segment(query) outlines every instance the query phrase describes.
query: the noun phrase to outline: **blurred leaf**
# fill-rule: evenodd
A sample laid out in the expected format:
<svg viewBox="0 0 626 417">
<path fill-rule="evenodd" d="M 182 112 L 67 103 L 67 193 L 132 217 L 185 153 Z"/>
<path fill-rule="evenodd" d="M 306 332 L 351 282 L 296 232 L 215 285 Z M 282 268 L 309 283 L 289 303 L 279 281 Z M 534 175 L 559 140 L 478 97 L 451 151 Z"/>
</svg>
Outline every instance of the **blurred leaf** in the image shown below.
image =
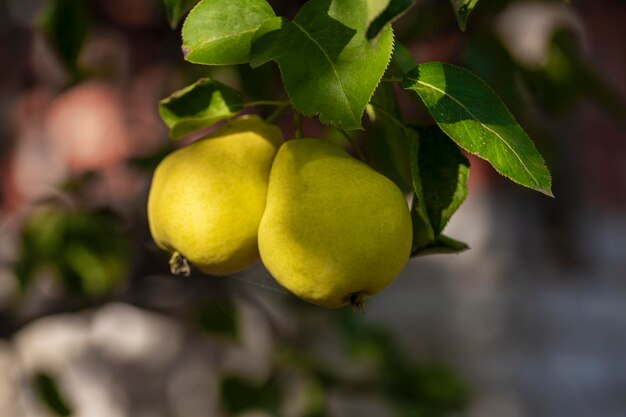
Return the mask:
<svg viewBox="0 0 626 417">
<path fill-rule="evenodd" d="M 373 46 L 366 38 L 368 19 L 367 0 L 342 1 L 338 0 L 310 0 L 303 5 L 293 21 L 278 19 L 269 20 L 255 35 L 251 51 L 251 65 L 258 66 L 269 60 L 277 61 L 285 87 L 293 105 L 301 113 L 307 116 L 319 115 L 320 122 L 347 130 L 360 129 L 363 113 L 387 66 L 391 55 L 393 43 L 393 33 L 390 26 L 386 27 Z"/>
<path fill-rule="evenodd" d="M 457 254 L 465 251 L 469 249 L 469 246 L 465 243 L 455 240 L 444 235 L 439 235 L 434 240 L 424 247 L 416 250 L 411 256 L 422 256 L 436 254 Z"/>
<path fill-rule="evenodd" d="M 32 383 L 35 394 L 40 401 L 55 415 L 61 417 L 70 417 L 73 413 L 68 403 L 61 394 L 54 378 L 46 373 L 39 372 L 34 375 Z"/>
<path fill-rule="evenodd" d="M 184 57 L 188 62 L 210 65 L 230 65 L 247 63 L 249 59 L 251 42 L 255 32 L 264 22 L 276 15 L 269 4 L 264 0 L 201 0 L 199 4 L 190 12 L 183 26 L 182 32 Z"/>
<path fill-rule="evenodd" d="M 181 19 L 199 0 L 163 0 L 167 17 L 169 22 L 172 29 L 176 28 L 176 27 Z"/>
<path fill-rule="evenodd" d="M 159 111 L 163 120 L 170 129 L 170 139 L 179 140 L 187 134 L 210 126 L 217 122 L 234 116 L 243 109 L 243 101 L 239 92 L 215 80 L 204 78 L 195 83 L 177 91 L 160 102 Z"/>
<path fill-rule="evenodd" d="M 509 52 L 498 37 L 493 33 L 489 32 L 485 33 L 482 32 L 472 36 L 467 47 L 465 63 L 470 70 L 475 73 L 488 83 L 500 96 L 508 107 L 516 114 L 523 114 L 526 104 L 522 96 L 520 88 L 520 76 L 522 72 L 521 68 L 514 62 Z"/>
<path fill-rule="evenodd" d="M 40 28 L 56 50 L 60 59 L 74 77 L 79 77 L 78 58 L 87 37 L 89 28 L 89 2 L 82 0 L 50 0 L 40 19 Z"/>
<path fill-rule="evenodd" d="M 231 415 L 236 415 L 248 410 L 263 410 L 268 412 L 277 417 L 280 417 L 280 410 L 282 394 L 276 380 L 272 378 L 268 381 L 260 383 L 255 382 L 234 376 L 225 376 L 221 382 L 221 398 L 226 408 Z"/>
<path fill-rule="evenodd" d="M 515 120 L 499 97 L 480 79 L 465 69 L 451 65 L 434 62 L 419 65 L 404 78 L 403 87 L 419 95 L 442 130 L 460 146 L 466 150 L 490 162 L 499 173 L 520 184 L 552 196 L 550 174 L 541 156 L 528 136 Z"/>
<path fill-rule="evenodd" d="M 369 26 L 367 32 L 367 39 L 374 39 L 384 28 L 386 26 L 402 16 L 409 9 L 415 4 L 415 0 L 391 0 L 388 5 L 381 14 L 377 16 Z"/>
<path fill-rule="evenodd" d="M 239 314 L 236 305 L 231 298 L 218 298 L 206 301 L 199 305 L 195 310 L 195 317 L 202 330 L 215 335 L 223 336 L 230 339 L 237 339 L 239 334 Z"/>
<path fill-rule="evenodd" d="M 468 182 L 470 170 L 469 160 L 463 155 L 455 144 L 436 126 L 424 128 L 418 128 L 420 143 L 420 148 L 418 157 L 420 174 L 429 218 L 435 235 L 439 235 L 443 230 L 455 211 L 459 208 L 466 198 L 468 193 Z"/>
<path fill-rule="evenodd" d="M 467 23 L 469 16 L 478 2 L 478 0 L 450 0 L 459 26 L 462 31 L 465 31 Z"/>
<path fill-rule="evenodd" d="M 48 208 L 34 214 L 26 223 L 22 235 L 22 246 L 20 256 L 14 267 L 21 289 L 25 290 L 43 267 L 55 273 L 68 290 L 83 293 L 90 296 L 100 296 L 115 287 L 127 275 L 131 257 L 130 245 L 125 235 L 120 229 L 120 219 L 109 211 L 101 211 L 90 213 L 71 212 L 61 208 Z"/>
</svg>

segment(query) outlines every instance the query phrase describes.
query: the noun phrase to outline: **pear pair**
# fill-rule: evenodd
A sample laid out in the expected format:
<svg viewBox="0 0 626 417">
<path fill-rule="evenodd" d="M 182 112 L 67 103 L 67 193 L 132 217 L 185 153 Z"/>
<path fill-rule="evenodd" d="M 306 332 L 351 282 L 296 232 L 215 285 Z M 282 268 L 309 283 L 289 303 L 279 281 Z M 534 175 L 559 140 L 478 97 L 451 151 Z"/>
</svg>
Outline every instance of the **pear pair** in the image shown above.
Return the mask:
<svg viewBox="0 0 626 417">
<path fill-rule="evenodd" d="M 395 184 L 332 143 L 319 139 L 298 139 L 282 143 L 281 130 L 256 116 L 244 116 L 229 123 L 214 133 L 170 155 L 162 161 L 155 172 L 148 204 L 148 217 L 153 238 L 162 249 L 180 254 L 201 270 L 212 275 L 229 275 L 254 264 L 260 257 L 267 268 L 280 284 L 304 300 L 326 307 L 338 307 L 350 304 L 359 306 L 366 297 L 375 294 L 390 284 L 401 271 L 409 258 L 412 236 L 411 219 L 405 197 Z"/>
</svg>

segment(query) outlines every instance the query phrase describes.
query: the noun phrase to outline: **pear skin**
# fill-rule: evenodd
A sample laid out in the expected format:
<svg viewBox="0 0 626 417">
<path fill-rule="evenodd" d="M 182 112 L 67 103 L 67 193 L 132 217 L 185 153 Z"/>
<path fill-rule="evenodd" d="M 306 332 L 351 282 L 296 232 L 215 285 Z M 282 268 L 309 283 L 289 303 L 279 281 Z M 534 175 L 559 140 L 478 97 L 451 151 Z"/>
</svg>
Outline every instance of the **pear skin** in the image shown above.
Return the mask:
<svg viewBox="0 0 626 417">
<path fill-rule="evenodd" d="M 270 177 L 266 209 L 259 228 L 259 247 L 263 263 L 279 283 L 302 299 L 321 306 L 335 308 L 349 304 L 360 307 L 364 299 L 381 291 L 397 277 L 409 259 L 412 241 L 412 228 L 410 212 L 404 195 L 394 183 L 362 162 L 355 159 L 340 147 L 322 139 L 294 139 L 286 142 L 280 149 L 274 161 Z"/>
<path fill-rule="evenodd" d="M 213 275 L 229 275 L 247 268 L 259 260 L 257 237 L 258 227 L 265 208 L 269 174 L 273 160 L 282 141 L 282 132 L 275 126 L 267 123 L 257 116 L 244 116 L 228 123 L 213 133 L 169 155 L 160 163 L 155 171 L 148 199 L 148 218 L 152 237 L 159 247 L 172 253 L 179 253 L 203 272 Z"/>
</svg>

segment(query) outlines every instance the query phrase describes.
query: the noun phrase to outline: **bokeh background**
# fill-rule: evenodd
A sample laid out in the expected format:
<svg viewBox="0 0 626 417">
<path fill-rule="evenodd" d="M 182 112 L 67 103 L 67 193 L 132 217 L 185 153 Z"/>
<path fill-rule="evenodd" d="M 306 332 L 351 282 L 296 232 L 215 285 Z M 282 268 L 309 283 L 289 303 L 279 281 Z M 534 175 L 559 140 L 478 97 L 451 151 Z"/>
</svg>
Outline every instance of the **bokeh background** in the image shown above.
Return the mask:
<svg viewBox="0 0 626 417">
<path fill-rule="evenodd" d="M 367 302 L 365 315 L 346 310 L 330 311 L 305 304 L 281 289 L 261 266 L 231 278 L 214 278 L 195 273 L 186 279 L 169 275 L 167 256 L 156 248 L 148 234 L 145 207 L 151 172 L 172 146 L 157 111 L 158 100 L 206 75 L 242 90 L 248 100 L 284 98 L 275 66 L 209 68 L 185 63 L 180 50 L 180 29 L 171 30 L 161 0 L 1 0 L 0 11 L 0 416 L 15 417 L 78 416 L 82 417 L 373 416 L 622 417 L 626 411 L 626 1 L 480 0 L 464 33 L 458 29 L 448 0 L 418 0 L 415 9 L 396 24 L 396 33 L 419 62 L 438 60 L 464 65 L 485 79 L 502 97 L 545 155 L 554 177 L 554 200 L 500 179 L 489 166 L 473 157 L 469 198 L 448 227 L 447 234 L 471 244 L 471 250 L 459 255 L 416 258 L 387 290 Z M 359 144 L 380 170 L 394 171 L 381 155 L 374 137 L 361 136 Z M 399 92 L 407 120 L 427 123 L 422 110 Z M 292 16 L 304 1 L 270 0 L 279 13 Z M 307 119 L 304 130 L 310 135 L 335 134 Z M 293 131 L 288 114 L 280 122 L 287 136 Z"/>
</svg>

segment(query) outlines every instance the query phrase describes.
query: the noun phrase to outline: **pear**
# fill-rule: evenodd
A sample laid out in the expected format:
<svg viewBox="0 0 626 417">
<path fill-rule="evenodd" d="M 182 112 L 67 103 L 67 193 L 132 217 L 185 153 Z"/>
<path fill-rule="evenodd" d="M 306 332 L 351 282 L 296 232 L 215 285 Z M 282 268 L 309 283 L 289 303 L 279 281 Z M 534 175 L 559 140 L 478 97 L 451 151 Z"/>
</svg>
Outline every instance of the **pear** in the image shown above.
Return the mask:
<svg viewBox="0 0 626 417">
<path fill-rule="evenodd" d="M 409 259 L 412 241 L 412 228 L 410 212 L 404 195 L 394 183 L 362 162 L 355 159 L 340 147 L 322 139 L 294 139 L 286 142 L 279 150 L 271 170 L 266 209 L 259 228 L 259 247 L 262 261 L 269 271 L 280 284 L 304 300 L 324 307 L 335 308 L 350 304 L 360 308 L 365 298 L 379 292 L 395 279 Z"/>
<path fill-rule="evenodd" d="M 265 208 L 268 180 L 272 162 L 282 141 L 282 132 L 275 126 L 267 123 L 257 116 L 244 116 L 228 123 L 213 133 L 167 156 L 158 166 L 155 171 L 148 199 L 148 221 L 153 239 L 159 247 L 174 254 L 171 263 L 173 272 L 180 270 L 188 274 L 187 260 L 204 272 L 213 275 L 229 275 L 247 268 L 259 260 L 257 237 L 258 226 Z"/>
</svg>

